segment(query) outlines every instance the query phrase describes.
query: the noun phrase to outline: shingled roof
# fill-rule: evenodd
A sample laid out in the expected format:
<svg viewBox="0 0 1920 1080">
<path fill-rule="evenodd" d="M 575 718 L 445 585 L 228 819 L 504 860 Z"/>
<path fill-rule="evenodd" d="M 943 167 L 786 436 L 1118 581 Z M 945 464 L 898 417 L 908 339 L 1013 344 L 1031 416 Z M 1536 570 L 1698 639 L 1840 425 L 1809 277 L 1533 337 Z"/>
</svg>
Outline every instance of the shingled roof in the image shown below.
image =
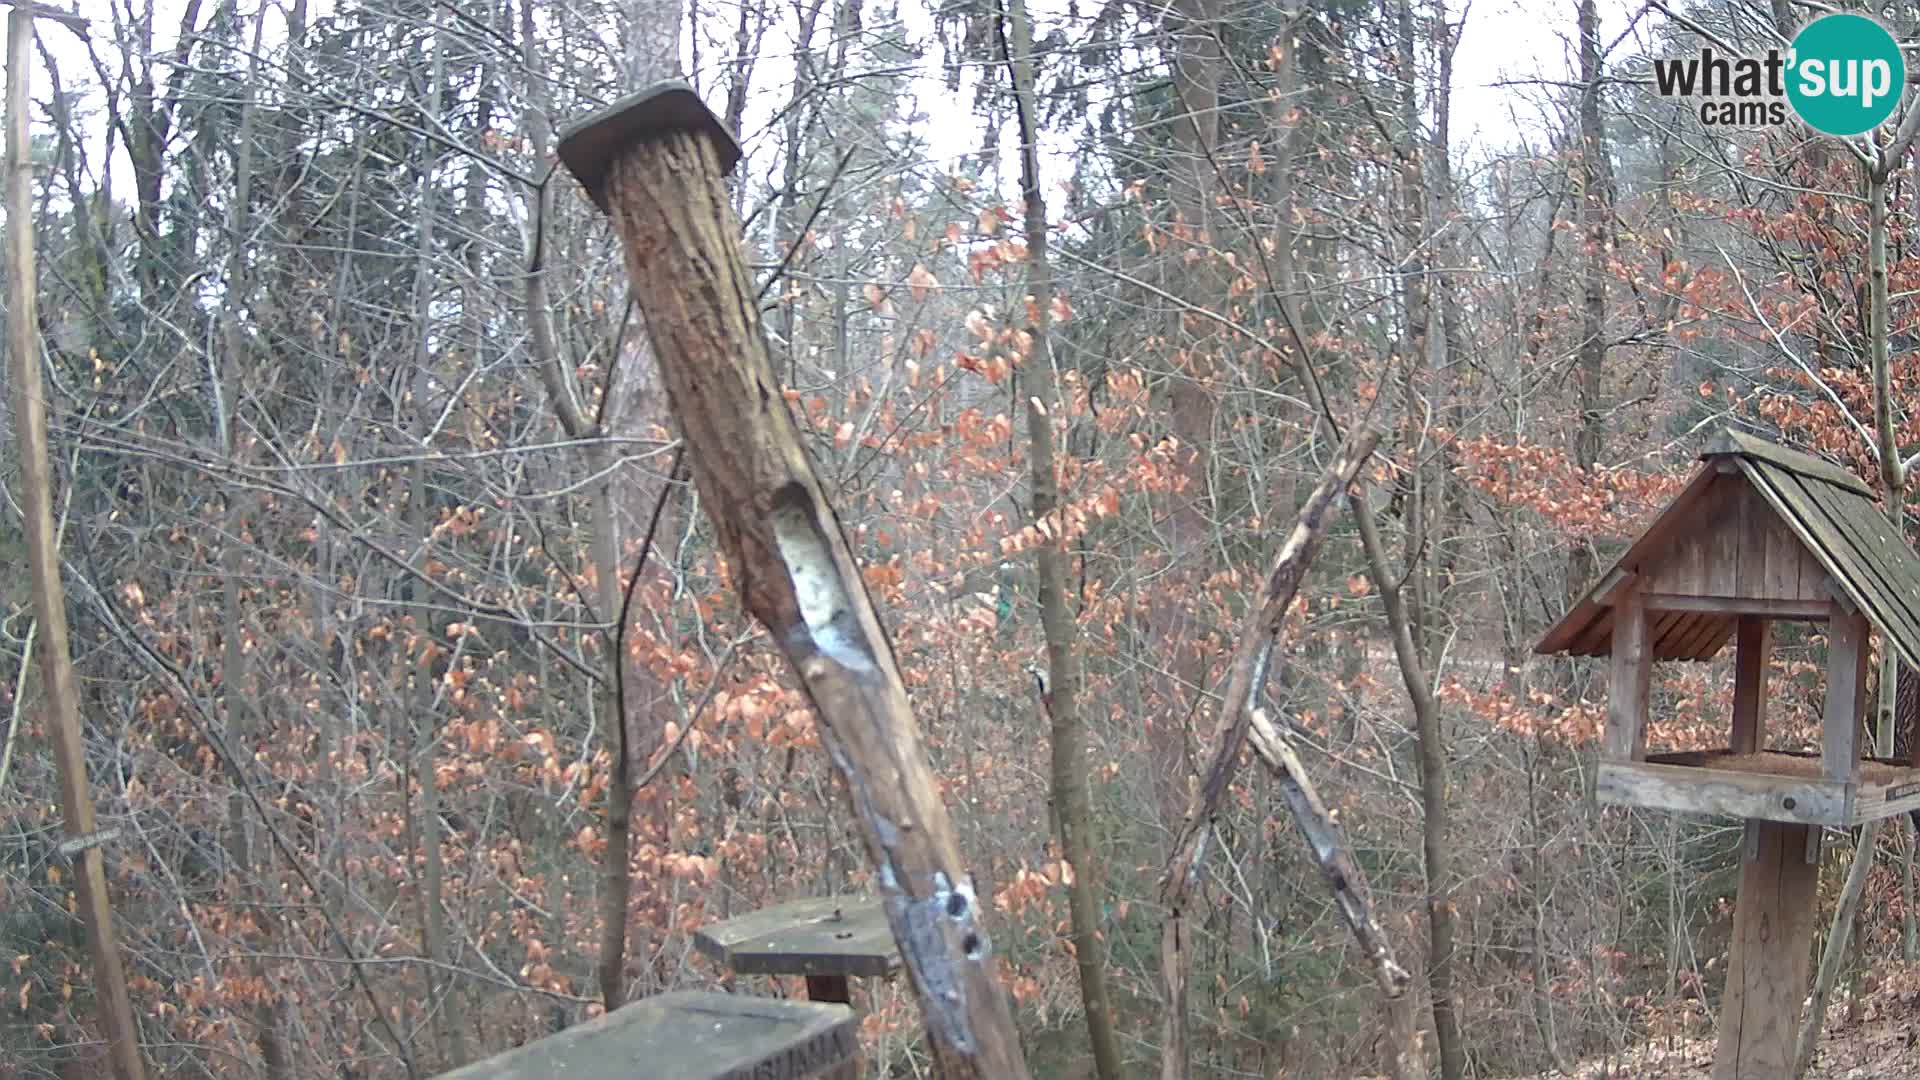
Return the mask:
<svg viewBox="0 0 1920 1080">
<path fill-rule="evenodd" d="M 1920 557 L 1897 535 L 1867 484 L 1837 464 L 1729 429 L 1716 437 L 1700 455 L 1702 463 L 1687 485 L 1616 563 L 1535 646 L 1536 653 L 1599 656 L 1611 654 L 1614 591 L 1631 578 L 1680 561 L 1719 558 L 1722 583 L 1698 595 L 1740 597 L 1757 578 L 1772 575 L 1803 591 L 1817 586 L 1866 616 L 1907 665 L 1920 669 Z M 1733 637 L 1737 613 L 1683 609 L 1659 611 L 1650 632 L 1655 659 L 1710 659 Z M 1696 565 L 1696 579 L 1711 580 L 1714 574 Z M 1781 617 L 1794 617 L 1784 605 Z"/>
</svg>

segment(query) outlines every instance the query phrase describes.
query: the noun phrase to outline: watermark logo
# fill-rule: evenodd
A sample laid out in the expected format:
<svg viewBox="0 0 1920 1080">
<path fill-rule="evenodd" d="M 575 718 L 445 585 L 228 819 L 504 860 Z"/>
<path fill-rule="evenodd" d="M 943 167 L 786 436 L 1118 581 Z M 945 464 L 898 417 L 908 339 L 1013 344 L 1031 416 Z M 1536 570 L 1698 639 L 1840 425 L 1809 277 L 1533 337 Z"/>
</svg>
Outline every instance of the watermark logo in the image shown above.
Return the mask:
<svg viewBox="0 0 1920 1080">
<path fill-rule="evenodd" d="M 1654 63 L 1655 88 L 1662 97 L 1692 100 L 1702 123 L 1710 126 L 1763 127 L 1785 124 L 1789 110 L 1815 131 L 1844 138 L 1863 134 L 1888 121 L 1898 107 L 1906 79 L 1906 66 L 1895 37 L 1877 21 L 1857 14 L 1830 14 L 1807 23 L 1786 50 L 1773 48 L 1758 56 L 1727 57 L 1708 47 L 1695 56 L 1657 59 Z"/>
</svg>

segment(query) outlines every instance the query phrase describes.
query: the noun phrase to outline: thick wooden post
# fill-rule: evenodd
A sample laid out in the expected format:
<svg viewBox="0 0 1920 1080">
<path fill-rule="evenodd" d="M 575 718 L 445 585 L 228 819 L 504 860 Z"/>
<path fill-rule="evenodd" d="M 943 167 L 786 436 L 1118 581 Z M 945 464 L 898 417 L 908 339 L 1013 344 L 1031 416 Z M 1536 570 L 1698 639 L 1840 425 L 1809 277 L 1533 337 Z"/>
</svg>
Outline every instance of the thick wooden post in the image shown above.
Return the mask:
<svg viewBox="0 0 1920 1080">
<path fill-rule="evenodd" d="M 607 212 L 622 242 L 633 295 L 646 323 L 695 479 L 745 608 L 767 626 L 814 704 L 831 758 L 849 787 L 891 928 L 922 1007 L 931 1044 L 944 1077 L 1024 1080 L 1028 1075 L 1004 992 L 994 976 L 984 919 L 918 731 L 892 650 L 858 570 L 857 562 L 800 439 L 762 337 L 757 300 L 739 245 L 739 228 L 723 180 L 740 154 L 731 136 L 691 90 L 674 82 L 625 99 L 568 132 L 558 149 L 562 160 Z"/>
<path fill-rule="evenodd" d="M 1734 689 L 1731 749 L 1734 754 L 1756 753 L 1765 747 L 1765 703 L 1766 679 L 1772 643 L 1772 621 L 1762 616 L 1743 615 L 1738 618 L 1736 637 L 1736 665 Z"/>
<path fill-rule="evenodd" d="M 1822 725 L 1822 755 L 1823 771 L 1828 779 L 1850 781 L 1858 767 L 1861 726 L 1865 710 L 1868 667 L 1868 623 L 1863 614 L 1847 614 L 1836 608 L 1828 628 L 1829 655 L 1826 670 L 1827 687 Z"/>
<path fill-rule="evenodd" d="M 1608 702 L 1608 717 L 1603 746 L 1604 758 L 1615 761 L 1640 761 L 1645 759 L 1652 656 L 1648 614 L 1637 584 L 1626 588 L 1615 604 Z"/>
<path fill-rule="evenodd" d="M 1725 991 L 1720 1018 L 1713 1080 L 1792 1080 L 1799 1018 L 1808 983 L 1819 866 L 1806 858 L 1811 826 L 1748 819 Z"/>
</svg>

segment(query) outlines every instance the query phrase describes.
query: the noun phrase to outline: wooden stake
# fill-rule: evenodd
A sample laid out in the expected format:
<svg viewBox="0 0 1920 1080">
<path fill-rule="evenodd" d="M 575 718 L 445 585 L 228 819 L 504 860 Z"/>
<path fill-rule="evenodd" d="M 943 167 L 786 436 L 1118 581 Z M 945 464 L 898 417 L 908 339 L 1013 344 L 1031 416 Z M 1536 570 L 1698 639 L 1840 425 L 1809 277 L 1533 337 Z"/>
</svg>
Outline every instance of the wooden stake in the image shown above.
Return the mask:
<svg viewBox="0 0 1920 1080">
<path fill-rule="evenodd" d="M 144 1070 L 113 924 L 102 850 L 88 784 L 77 688 L 69 650 L 69 636 L 52 504 L 52 485 L 37 322 L 35 254 L 31 196 L 32 165 L 28 110 L 34 10 L 15 7 L 8 15 L 7 126 L 10 328 L 12 401 L 21 471 L 21 504 L 25 521 L 34 610 L 40 632 L 38 653 L 59 783 L 66 844 L 78 863 L 76 890 L 91 956 L 100 1023 L 109 1044 L 112 1070 L 119 1080 L 144 1080 Z"/>
<path fill-rule="evenodd" d="M 906 695 L 895 658 L 849 546 L 803 444 L 773 369 L 739 241 L 740 228 L 722 180 L 739 157 L 737 144 L 689 88 L 671 82 L 624 100 L 570 131 L 559 146 L 561 159 L 609 215 L 622 243 L 634 298 L 645 320 L 697 485 L 745 607 L 769 629 L 816 708 L 828 754 L 847 783 L 901 959 L 917 991 L 936 1060 L 947 1080 L 1025 1080 L 1028 1073 L 1003 989 L 994 976 L 981 899 L 975 895 Z"/>
</svg>

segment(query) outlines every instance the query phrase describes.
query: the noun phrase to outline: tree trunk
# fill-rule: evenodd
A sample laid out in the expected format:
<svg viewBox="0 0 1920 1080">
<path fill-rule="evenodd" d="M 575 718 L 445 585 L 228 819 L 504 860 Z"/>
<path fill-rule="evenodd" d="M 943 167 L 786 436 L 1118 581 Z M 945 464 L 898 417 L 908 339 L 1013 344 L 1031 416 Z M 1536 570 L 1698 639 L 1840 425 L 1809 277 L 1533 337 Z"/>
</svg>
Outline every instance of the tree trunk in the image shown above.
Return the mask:
<svg viewBox="0 0 1920 1080">
<path fill-rule="evenodd" d="M 1868 345 L 1874 391 L 1874 411 L 1885 508 L 1896 535 L 1904 541 L 1904 473 L 1894 425 L 1889 363 L 1888 228 L 1888 167 L 1882 164 L 1868 167 L 1869 251 Z M 1849 950 L 1856 913 L 1876 850 L 1880 821 L 1863 824 L 1849 870 L 1822 952 L 1809 1009 L 1801 1024 L 1795 1076 L 1803 1076 L 1810 1067 L 1823 1025 L 1826 1005 Z M 1893 723 L 1897 710 L 1899 660 L 1894 650 L 1884 645 L 1874 739 L 1876 755 L 1891 756 Z"/>
<path fill-rule="evenodd" d="M 1881 822 L 1873 821 L 1860 826 L 1856 847 L 1821 955 L 1813 993 L 1799 1031 L 1794 1073 L 1796 1077 L 1805 1076 L 1812 1063 L 1824 1025 L 1827 1003 L 1849 949 L 1855 917 L 1872 861 Z"/>
<path fill-rule="evenodd" d="M 7 108 L 7 190 L 9 319 L 13 422 L 18 445 L 19 497 L 25 532 L 46 713 L 60 789 L 60 810 L 68 843 L 77 845 L 75 890 L 92 966 L 93 992 L 116 1080 L 143 1080 L 144 1068 L 113 922 L 105 868 L 88 781 L 77 685 L 72 661 L 55 521 L 37 310 L 29 104 L 34 15 L 16 6 L 8 17 Z"/>
<path fill-rule="evenodd" d="M 1576 402 L 1580 417 L 1574 435 L 1573 462 L 1583 475 L 1592 477 L 1598 465 L 1605 428 L 1606 408 L 1603 390 L 1607 349 L 1605 337 L 1608 229 L 1607 191 L 1611 173 L 1602 115 L 1600 82 L 1602 70 L 1596 0 L 1581 0 L 1578 15 L 1582 91 L 1580 101 L 1580 200 L 1578 209 L 1583 247 L 1581 334 L 1576 360 Z M 1591 544 L 1577 539 L 1569 553 L 1566 586 L 1570 603 L 1584 592 L 1596 572 Z"/>
<path fill-rule="evenodd" d="M 1410 539 L 1405 576 L 1388 571 L 1385 552 L 1363 493 L 1352 501 L 1375 590 L 1381 594 L 1403 679 L 1415 709 L 1423 811 L 1423 839 L 1430 931 L 1428 977 L 1443 1080 L 1461 1080 L 1465 1070 L 1465 1053 L 1453 999 L 1454 921 L 1451 907 L 1445 757 L 1441 739 L 1439 711 L 1428 676 L 1426 602 L 1415 561 L 1423 556 L 1424 544 Z M 1405 323 L 1403 356 L 1406 382 L 1406 450 L 1418 456 L 1416 376 L 1427 368 L 1432 327 L 1431 284 L 1425 249 L 1431 239 L 1428 226 L 1430 210 L 1414 90 L 1416 67 L 1412 0 L 1401 0 L 1397 13 L 1397 58 L 1406 89 L 1400 111 L 1402 135 L 1398 149 L 1403 224 L 1408 250 L 1403 259 Z M 1413 489 L 1404 514 L 1415 537 L 1427 526 L 1421 463 L 1416 457 L 1407 475 Z"/>
<path fill-rule="evenodd" d="M 1455 922 L 1451 896 L 1451 855 L 1447 793 L 1447 760 L 1441 732 L 1439 705 L 1415 642 L 1415 635 L 1396 575 L 1389 565 L 1383 543 L 1365 495 L 1357 492 L 1351 499 L 1368 566 L 1369 577 L 1382 600 L 1401 677 L 1415 712 L 1418 766 L 1423 814 L 1422 833 L 1430 940 L 1428 976 L 1444 1080 L 1457 1080 L 1464 1075 L 1465 1056 L 1453 1000 L 1453 967 L 1455 952 Z"/>
<path fill-rule="evenodd" d="M 419 903 L 422 947 L 428 959 L 426 1011 L 430 1017 L 435 1051 L 444 1070 L 465 1063 L 463 1018 L 453 998 L 444 908 L 443 827 L 437 778 L 439 724 L 434 661 L 439 651 L 431 606 L 421 606 L 419 630 L 428 643 L 415 658 L 408 724 L 410 762 L 402 777 L 419 785 L 418 813 L 412 832 L 424 855 Z M 430 444 L 432 434 L 432 270 L 436 237 L 437 191 L 432 162 L 439 152 L 428 148 L 429 161 L 422 166 L 417 212 L 413 322 L 415 335 L 412 399 L 414 435 L 423 447 Z M 427 499 L 429 481 L 426 464 L 418 459 L 411 466 L 408 517 L 419 546 L 415 558 L 424 564 L 433 534 Z M 434 34 L 426 115 L 440 117 L 445 79 L 444 38 L 438 31 Z"/>
<path fill-rule="evenodd" d="M 1215 324 L 1184 309 L 1175 315 L 1167 396 L 1168 424 L 1179 444 L 1177 464 L 1186 482 L 1183 489 L 1169 494 L 1166 552 L 1169 588 L 1157 591 L 1150 603 L 1150 643 L 1175 676 L 1165 693 L 1168 714 L 1147 720 L 1147 738 L 1154 761 L 1151 772 L 1160 820 L 1170 828 L 1186 807 L 1190 736 L 1187 718 L 1199 715 L 1199 692 L 1208 672 L 1193 606 L 1202 574 L 1192 563 L 1205 557 L 1210 531 L 1209 447 L 1213 444 L 1216 405 L 1211 387 L 1214 348 L 1219 342 Z M 1181 301 L 1203 309 L 1219 304 L 1225 284 L 1215 265 L 1210 228 L 1217 182 L 1215 154 L 1219 130 L 1220 82 L 1225 62 L 1217 35 L 1222 31 L 1222 0 L 1178 0 L 1165 11 L 1173 48 L 1173 87 L 1180 114 L 1171 121 L 1169 135 L 1174 153 L 1169 187 L 1175 215 L 1175 252 L 1191 252 L 1201 257 L 1179 267 L 1175 289 Z"/>
<path fill-rule="evenodd" d="M 1030 446 L 1031 517 L 1048 538 L 1035 547 L 1038 598 L 1047 651 L 1049 693 L 1044 700 L 1051 727 L 1051 799 L 1057 810 L 1062 853 L 1073 872 L 1069 892 L 1071 935 L 1096 1075 L 1102 1080 L 1119 1080 L 1122 1068 L 1106 981 L 1106 943 L 1100 931 L 1100 872 L 1094 861 L 1094 821 L 1090 806 L 1086 726 L 1078 705 L 1081 678 L 1076 616 L 1069 606 L 1064 534 L 1060 529 L 1054 415 L 1071 415 L 1058 396 L 1050 338 L 1053 287 L 1048 256 L 1048 229 L 1038 163 L 1038 115 L 1032 59 L 1032 24 L 1024 0 L 1007 0 L 1005 19 L 1011 31 L 1011 45 L 1003 38 L 1018 115 L 1033 346 L 1022 367 L 1028 383 L 1027 427 Z"/>
<path fill-rule="evenodd" d="M 563 363 L 550 316 L 545 245 L 552 217 L 554 184 L 548 183 L 529 194 L 528 271 L 524 282 L 530 349 L 556 418 L 569 438 L 587 442 L 585 457 L 595 482 L 590 513 L 590 552 L 597 582 L 594 617 L 602 623 L 601 645 L 603 660 L 593 706 L 607 735 L 611 768 L 605 806 L 606 847 L 600 869 L 600 943 L 596 971 L 603 1004 L 610 1012 L 625 1001 L 630 944 L 629 913 L 633 886 L 631 864 L 635 770 L 652 756 L 663 736 L 668 697 L 645 666 L 630 663 L 620 646 L 624 638 L 618 619 L 623 602 L 621 548 L 623 507 L 654 507 L 664 496 L 671 478 L 644 471 L 620 471 L 616 451 L 603 440 L 608 434 L 645 431 L 666 424 L 665 397 L 648 337 L 620 328 L 621 341 L 602 388 L 599 412 L 589 413 L 574 377 Z M 525 119 L 536 161 L 550 161 L 552 139 L 544 91 L 529 96 Z M 521 6 L 521 44 L 533 87 L 544 86 L 530 0 Z M 640 69 L 638 56 L 628 57 L 632 77 L 661 78 L 678 71 L 676 52 L 670 66 Z M 643 684 L 648 691 L 646 710 L 634 710 L 624 698 Z M 666 820 L 662 809 L 649 823 L 664 841 Z"/>
<path fill-rule="evenodd" d="M 222 354 L 215 396 L 217 431 L 223 457 L 236 472 L 244 465 L 239 416 L 243 374 L 251 359 L 241 313 L 250 298 L 248 255 L 257 112 L 251 93 L 241 98 L 234 156 L 234 181 L 228 209 L 229 248 L 221 314 Z M 221 676 L 228 746 L 243 761 L 254 761 L 259 730 L 259 687 L 254 685 L 246 646 L 245 568 L 242 545 L 256 501 L 250 492 L 237 487 L 228 491 L 225 546 L 222 555 L 222 651 Z M 280 928 L 277 914 L 283 901 L 272 884 L 272 860 L 253 848 L 249 804 L 240 779 L 228 798 L 229 849 L 241 888 L 260 912 L 250 945 L 262 953 L 273 952 Z M 274 1004 L 263 999 L 252 1006 L 257 1044 L 268 1080 L 289 1080 L 291 1069 Z M 250 76 L 257 76 L 264 15 L 255 22 Z M 270 971 L 264 961 L 255 958 L 248 965 L 254 977 L 268 983 Z"/>
</svg>

